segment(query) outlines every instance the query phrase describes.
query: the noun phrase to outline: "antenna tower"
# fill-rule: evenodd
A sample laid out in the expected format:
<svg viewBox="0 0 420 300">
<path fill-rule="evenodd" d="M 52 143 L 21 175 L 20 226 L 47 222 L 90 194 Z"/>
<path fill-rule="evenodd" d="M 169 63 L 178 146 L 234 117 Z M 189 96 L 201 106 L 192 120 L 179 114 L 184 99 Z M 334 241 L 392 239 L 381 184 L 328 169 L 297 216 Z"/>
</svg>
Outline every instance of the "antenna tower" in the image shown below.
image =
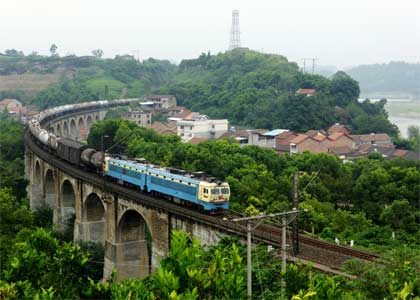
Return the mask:
<svg viewBox="0 0 420 300">
<path fill-rule="evenodd" d="M 232 23 L 230 35 L 230 39 L 229 50 L 232 50 L 236 48 L 240 48 L 241 46 L 240 38 L 239 23 L 239 11 L 237 10 L 233 10 L 232 13 Z"/>
</svg>

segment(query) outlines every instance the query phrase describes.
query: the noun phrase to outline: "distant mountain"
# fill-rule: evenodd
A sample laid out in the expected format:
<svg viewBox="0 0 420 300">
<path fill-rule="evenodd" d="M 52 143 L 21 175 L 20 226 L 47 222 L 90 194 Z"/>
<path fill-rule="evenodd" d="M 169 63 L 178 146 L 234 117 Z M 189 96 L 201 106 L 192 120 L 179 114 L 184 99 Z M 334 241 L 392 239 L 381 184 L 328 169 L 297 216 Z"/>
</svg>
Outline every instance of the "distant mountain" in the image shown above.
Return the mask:
<svg viewBox="0 0 420 300">
<path fill-rule="evenodd" d="M 317 65 L 315 68 L 315 72 L 316 74 L 324 76 L 329 78 L 333 76 L 337 71 L 339 71 L 336 66 L 330 65 Z"/>
<path fill-rule="evenodd" d="M 361 92 L 363 96 L 392 97 L 405 97 L 409 96 L 416 97 L 420 97 L 420 63 L 415 64 L 403 62 L 391 62 L 387 64 L 362 65 L 346 70 L 346 73 L 359 82 Z"/>
</svg>

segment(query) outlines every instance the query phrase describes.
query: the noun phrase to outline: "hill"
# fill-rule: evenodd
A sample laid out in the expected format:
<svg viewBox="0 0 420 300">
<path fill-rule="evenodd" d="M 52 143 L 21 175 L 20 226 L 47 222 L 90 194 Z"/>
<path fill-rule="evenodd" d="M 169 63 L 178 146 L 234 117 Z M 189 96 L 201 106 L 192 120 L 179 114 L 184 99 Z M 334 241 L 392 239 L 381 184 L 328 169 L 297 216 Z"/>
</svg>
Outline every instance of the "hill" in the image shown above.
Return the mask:
<svg viewBox="0 0 420 300">
<path fill-rule="evenodd" d="M 63 57 L 55 56 L 24 55 L 17 51 L 11 56 L 0 55 L 0 74 L 6 78 L 11 78 L 2 92 L 0 84 L 0 97 L 14 97 L 37 106 L 42 109 L 59 105 L 99 99 L 114 99 L 124 97 L 140 97 L 148 93 L 157 92 L 174 94 L 181 105 L 206 114 L 213 118 L 228 118 L 231 124 L 259 128 L 284 128 L 299 131 L 305 131 L 311 129 L 324 129 L 337 122 L 350 125 L 355 133 L 385 132 L 396 137 L 398 129 L 389 122 L 384 108 L 385 102 L 369 103 L 371 102 L 358 103 L 360 89 L 356 81 L 343 72 L 338 72 L 329 79 L 322 76 L 302 73 L 296 63 L 289 62 L 283 55 L 265 54 L 243 48 L 214 55 L 209 53 L 200 55 L 197 59 L 183 60 L 178 67 L 165 60 L 148 59 L 141 62 L 128 55 L 117 56 L 111 59 L 89 56 L 78 57 L 73 55 Z M 295 93 L 299 89 L 315 89 L 316 93 L 310 97 Z M 35 95 L 21 91 L 23 87 L 31 87 Z M 29 84 L 30 78 L 41 78 L 39 84 L 34 80 Z M 43 83 L 42 78 L 50 78 Z"/>
<path fill-rule="evenodd" d="M 113 99 L 121 97 L 139 97 L 168 81 L 176 66 L 164 60 L 147 59 L 141 62 L 128 55 L 117 56 L 113 59 L 103 59 L 92 56 L 85 56 L 79 57 L 71 55 L 65 57 L 32 55 L 25 56 L 17 51 L 12 55 L 0 55 L 0 96 L 7 97 L 16 97 L 25 102 L 35 104 L 42 109 L 48 107 L 69 103 L 100 99 Z"/>
<path fill-rule="evenodd" d="M 284 56 L 272 54 L 265 54 L 246 49 L 237 49 L 216 55 L 202 54 L 198 59 L 183 60 L 169 83 L 159 90 L 163 92 L 173 94 L 178 98 L 180 104 L 209 115 L 215 118 L 228 118 L 232 124 L 248 126 L 256 128 L 285 128 L 300 131 L 325 128 L 336 122 L 352 125 L 354 131 L 359 133 L 374 132 L 386 132 L 395 136 L 398 130 L 388 122 L 386 113 L 383 107 L 385 103 L 358 103 L 359 87 L 356 81 L 343 72 L 338 72 L 330 79 L 317 75 L 313 75 L 300 72 L 296 63 L 289 62 Z M 310 97 L 296 94 L 299 88 L 316 89 L 316 94 Z"/>
<path fill-rule="evenodd" d="M 348 70 L 346 72 L 359 82 L 363 96 L 380 97 L 405 97 L 410 96 L 420 98 L 420 63 L 414 64 L 403 62 L 392 62 L 385 64 L 361 65 Z"/>
</svg>

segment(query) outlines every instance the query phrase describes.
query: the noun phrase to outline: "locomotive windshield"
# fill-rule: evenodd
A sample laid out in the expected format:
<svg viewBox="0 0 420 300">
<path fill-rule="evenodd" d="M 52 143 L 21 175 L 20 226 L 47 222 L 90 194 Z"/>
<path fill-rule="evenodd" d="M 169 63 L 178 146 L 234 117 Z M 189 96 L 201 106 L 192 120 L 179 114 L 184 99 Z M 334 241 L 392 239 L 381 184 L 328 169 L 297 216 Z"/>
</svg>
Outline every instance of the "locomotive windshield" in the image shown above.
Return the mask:
<svg viewBox="0 0 420 300">
<path fill-rule="evenodd" d="M 221 188 L 222 195 L 223 194 L 229 194 L 230 193 L 229 188 Z"/>
<path fill-rule="evenodd" d="M 211 194 L 214 195 L 219 195 L 220 193 L 220 189 L 216 188 L 212 188 L 214 189 L 211 189 Z"/>
</svg>

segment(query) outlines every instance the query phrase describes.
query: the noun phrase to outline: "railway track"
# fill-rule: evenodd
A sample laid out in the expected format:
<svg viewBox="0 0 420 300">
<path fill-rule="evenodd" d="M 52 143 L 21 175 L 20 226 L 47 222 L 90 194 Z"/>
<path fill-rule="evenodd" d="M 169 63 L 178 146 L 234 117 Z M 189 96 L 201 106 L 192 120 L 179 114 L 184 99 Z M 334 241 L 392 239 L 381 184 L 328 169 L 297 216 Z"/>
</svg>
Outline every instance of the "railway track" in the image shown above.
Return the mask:
<svg viewBox="0 0 420 300">
<path fill-rule="evenodd" d="M 245 238 L 246 236 L 246 230 L 244 226 L 230 220 L 234 213 L 230 212 L 226 215 L 211 215 L 207 214 L 181 206 L 163 199 L 157 198 L 107 180 L 98 174 L 79 169 L 78 167 L 56 157 L 35 142 L 29 131 L 25 131 L 25 142 L 27 147 L 43 160 L 69 174 L 74 177 L 90 183 L 105 190 L 141 204 L 148 207 L 164 211 L 181 219 L 188 219 L 215 229 L 226 234 L 233 234 Z M 347 259 L 354 258 L 370 261 L 377 259 L 378 255 L 330 243 L 300 234 L 301 251 L 299 257 L 337 268 Z M 281 228 L 276 226 L 261 224 L 253 233 L 253 237 L 255 241 L 264 243 L 278 247 L 281 243 Z"/>
<path fill-rule="evenodd" d="M 346 259 L 355 258 L 367 261 L 373 261 L 381 257 L 377 254 L 368 252 L 344 246 L 340 246 L 330 242 L 325 241 L 302 234 L 299 234 L 299 242 L 303 251 L 296 256 L 301 258 L 310 259 L 314 261 L 328 265 L 332 264 L 331 263 L 322 259 L 317 258 L 317 255 L 311 255 L 317 253 L 309 253 L 307 252 L 325 251 L 329 254 L 333 255 L 331 259 L 339 262 L 332 265 L 339 267 Z M 277 247 L 280 245 L 282 233 L 282 228 L 280 227 L 267 224 L 262 224 L 255 229 L 255 234 L 261 237 L 268 235 L 271 242 L 278 241 Z M 233 212 L 229 212 L 229 217 L 234 218 L 241 217 L 241 215 Z M 291 244 L 290 234 L 288 232 L 288 243 Z M 291 255 L 295 256 L 292 249 Z"/>
</svg>

